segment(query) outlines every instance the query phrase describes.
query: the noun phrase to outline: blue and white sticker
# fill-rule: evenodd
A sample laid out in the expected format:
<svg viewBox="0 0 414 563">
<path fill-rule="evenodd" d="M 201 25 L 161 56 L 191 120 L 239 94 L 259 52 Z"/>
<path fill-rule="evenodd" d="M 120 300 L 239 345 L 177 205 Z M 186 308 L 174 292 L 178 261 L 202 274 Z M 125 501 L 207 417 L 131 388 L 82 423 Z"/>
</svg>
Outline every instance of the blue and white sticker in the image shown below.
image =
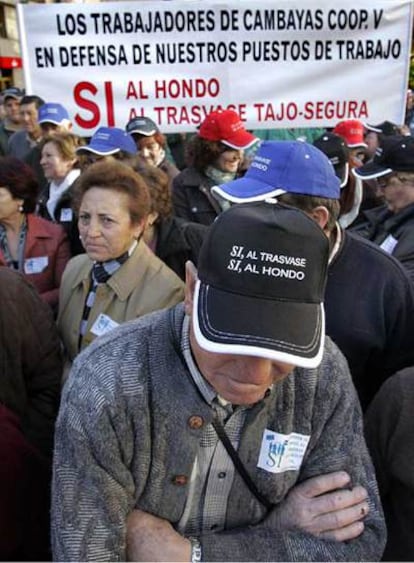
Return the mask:
<svg viewBox="0 0 414 563">
<path fill-rule="evenodd" d="M 277 433 L 270 430 L 265 429 L 263 436 L 257 467 L 269 472 L 277 474 L 287 471 L 295 471 L 299 469 L 302 463 L 305 452 L 311 436 L 296 433 L 286 434 Z"/>
<path fill-rule="evenodd" d="M 73 216 L 73 212 L 71 208 L 62 208 L 60 214 L 60 221 L 63 222 L 68 222 L 72 221 Z"/>
<path fill-rule="evenodd" d="M 24 274 L 37 274 L 43 272 L 47 268 L 48 264 L 48 256 L 43 256 L 39 257 L 28 258 L 24 260 Z"/>
<path fill-rule="evenodd" d="M 382 243 L 380 246 L 381 249 L 390 254 L 393 254 L 394 250 L 398 243 L 398 240 L 390 234 L 386 238 Z"/>
<path fill-rule="evenodd" d="M 91 333 L 97 336 L 100 336 L 107 333 L 120 325 L 107 315 L 101 313 L 97 318 L 91 328 Z"/>
</svg>

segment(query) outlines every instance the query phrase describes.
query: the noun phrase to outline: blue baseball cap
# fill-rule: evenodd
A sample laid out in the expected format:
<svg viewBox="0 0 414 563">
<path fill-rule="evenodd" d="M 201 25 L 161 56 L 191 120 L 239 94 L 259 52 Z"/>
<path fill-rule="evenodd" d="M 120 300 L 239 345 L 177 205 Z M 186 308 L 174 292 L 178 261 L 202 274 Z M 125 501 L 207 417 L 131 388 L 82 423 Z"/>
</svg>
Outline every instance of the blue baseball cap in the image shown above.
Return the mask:
<svg viewBox="0 0 414 563">
<path fill-rule="evenodd" d="M 90 152 L 102 156 L 108 156 L 121 151 L 132 154 L 137 154 L 137 147 L 131 135 L 127 133 L 122 129 L 113 127 L 100 127 L 94 134 L 91 139 L 89 144 L 78 148 L 76 152 L 79 153 Z"/>
<path fill-rule="evenodd" d="M 68 112 L 61 104 L 57 103 L 46 103 L 39 107 L 38 114 L 38 124 L 46 123 L 50 123 L 54 124 L 59 125 L 65 120 L 70 120 Z"/>
<path fill-rule="evenodd" d="M 264 141 L 258 149 L 244 177 L 212 188 L 212 192 L 219 198 L 236 203 L 243 203 L 263 200 L 281 195 L 286 192 L 333 199 L 340 199 L 340 181 L 335 172 L 333 165 L 324 153 L 310 144 L 300 141 Z"/>
</svg>

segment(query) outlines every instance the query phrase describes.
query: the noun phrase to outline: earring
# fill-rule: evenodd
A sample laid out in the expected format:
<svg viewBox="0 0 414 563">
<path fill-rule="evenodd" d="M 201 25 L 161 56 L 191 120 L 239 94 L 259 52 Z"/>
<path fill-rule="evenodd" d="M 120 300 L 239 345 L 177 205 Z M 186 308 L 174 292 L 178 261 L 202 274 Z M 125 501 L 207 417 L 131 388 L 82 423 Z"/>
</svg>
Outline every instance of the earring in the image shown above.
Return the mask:
<svg viewBox="0 0 414 563">
<path fill-rule="evenodd" d="M 22 213 L 23 213 L 24 209 L 23 205 L 21 203 L 18 208 L 19 212 Z"/>
</svg>

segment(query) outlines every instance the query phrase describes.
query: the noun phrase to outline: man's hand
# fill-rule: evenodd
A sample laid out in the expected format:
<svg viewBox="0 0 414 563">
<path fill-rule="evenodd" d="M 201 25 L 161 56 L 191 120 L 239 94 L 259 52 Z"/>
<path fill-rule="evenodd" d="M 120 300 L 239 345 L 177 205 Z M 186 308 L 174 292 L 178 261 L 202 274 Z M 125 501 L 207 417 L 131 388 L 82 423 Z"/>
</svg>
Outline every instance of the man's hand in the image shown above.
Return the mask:
<svg viewBox="0 0 414 563">
<path fill-rule="evenodd" d="M 274 513 L 277 517 L 278 527 L 282 530 L 293 530 L 298 529 L 325 540 L 343 541 L 356 538 L 364 531 L 364 525 L 361 520 L 368 514 L 367 490 L 360 486 L 349 489 L 350 477 L 346 472 L 339 471 L 309 479 L 293 488 L 283 502 L 275 508 Z"/>
<path fill-rule="evenodd" d="M 157 562 L 187 562 L 191 561 L 191 542 L 174 530 L 170 522 L 140 510 L 133 510 L 129 515 L 127 519 L 127 560 L 138 562 L 144 561 Z"/>
</svg>

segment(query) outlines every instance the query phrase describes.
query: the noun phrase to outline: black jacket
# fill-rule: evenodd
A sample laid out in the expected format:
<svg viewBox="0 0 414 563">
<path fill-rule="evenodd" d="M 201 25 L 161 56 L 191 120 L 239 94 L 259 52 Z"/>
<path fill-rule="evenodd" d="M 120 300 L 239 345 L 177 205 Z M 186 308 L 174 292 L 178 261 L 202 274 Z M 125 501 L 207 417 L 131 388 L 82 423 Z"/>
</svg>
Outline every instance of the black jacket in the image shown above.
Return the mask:
<svg viewBox="0 0 414 563">
<path fill-rule="evenodd" d="M 55 207 L 55 216 L 59 218 L 57 221 L 64 229 L 69 239 L 72 257 L 85 252 L 79 237 L 79 232 L 77 222 L 77 217 L 73 208 L 72 202 L 73 198 L 73 193 L 76 183 L 76 179 L 75 182 L 66 190 L 62 193 Z M 46 205 L 49 198 L 49 184 L 47 184 L 41 192 L 37 202 L 36 214 L 48 220 L 53 221 L 53 219 L 49 213 Z"/>
<path fill-rule="evenodd" d="M 352 376 L 363 407 L 365 408 L 386 378 L 400 369 L 414 364 L 414 293 L 413 286 L 406 272 L 394 258 L 384 252 L 377 246 L 349 232 L 344 231 L 342 245 L 329 267 L 325 296 L 326 332 L 335 342 L 347 358 Z"/>
<path fill-rule="evenodd" d="M 49 183 L 44 174 L 43 168 L 40 164 L 41 158 L 42 157 L 40 148 L 37 144 L 27 154 L 24 159 L 25 163 L 32 167 L 39 185 L 40 192 L 46 189 Z"/>
<path fill-rule="evenodd" d="M 370 209 L 364 212 L 365 222 L 357 226 L 353 231 L 373 242 L 380 246 L 390 234 L 398 241 L 392 253 L 393 256 L 400 261 L 407 270 L 412 280 L 414 281 L 414 202 L 403 209 L 403 210 L 395 214 L 389 211 L 385 205 Z"/>
<path fill-rule="evenodd" d="M 378 484 L 387 525 L 387 545 L 381 561 L 414 561 L 414 536 L 412 532 L 414 517 L 414 419 L 413 415 L 414 393 L 414 367 L 403 370 L 385 382 L 380 391 L 374 399 L 367 413 L 365 421 L 365 431 L 367 441 L 375 467 Z"/>
<path fill-rule="evenodd" d="M 174 178 L 172 186 L 172 196 L 175 215 L 189 221 L 199 223 L 206 225 L 210 225 L 221 211 L 220 206 L 210 192 L 212 185 L 212 181 L 198 171 L 193 166 L 185 169 Z"/>
<path fill-rule="evenodd" d="M 155 251 L 156 255 L 168 265 L 181 279 L 185 280 L 185 265 L 186 261 L 190 260 L 197 266 L 199 252 L 207 227 L 202 225 L 186 221 L 176 217 L 172 217 L 162 221 L 158 224 L 156 250 Z"/>
</svg>

